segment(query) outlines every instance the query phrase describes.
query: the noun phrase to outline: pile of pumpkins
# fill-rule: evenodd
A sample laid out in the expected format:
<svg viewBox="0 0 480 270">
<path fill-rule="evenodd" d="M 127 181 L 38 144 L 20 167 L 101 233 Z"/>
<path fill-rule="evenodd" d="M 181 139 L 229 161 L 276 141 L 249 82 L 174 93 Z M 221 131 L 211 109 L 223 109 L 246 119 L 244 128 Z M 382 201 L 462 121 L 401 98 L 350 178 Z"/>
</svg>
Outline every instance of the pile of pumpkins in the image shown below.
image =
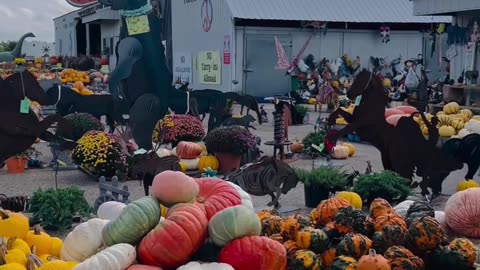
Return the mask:
<svg viewBox="0 0 480 270">
<path fill-rule="evenodd" d="M 286 250 L 282 244 L 267 237 L 261 237 L 261 222 L 254 210 L 250 196 L 239 187 L 229 182 L 218 179 L 194 179 L 180 172 L 167 171 L 156 176 L 152 184 L 152 195 L 141 198 L 126 205 L 118 202 L 108 202 L 101 205 L 97 212 L 97 217 L 79 225 L 67 235 L 60 255 L 62 259 L 79 263 L 73 270 L 91 270 L 95 269 L 110 270 L 139 270 L 143 269 L 156 270 L 243 270 L 260 269 L 285 270 L 287 262 Z M 214 252 L 213 258 L 203 255 L 205 250 Z M 194 257 L 201 261 L 192 261 Z"/>
<path fill-rule="evenodd" d="M 439 132 L 441 137 L 449 138 L 454 136 L 459 135 L 459 137 L 463 137 L 471 133 L 480 133 L 480 127 L 473 122 L 480 122 L 480 116 L 473 116 L 472 110 L 465 109 L 461 110 L 459 105 L 455 102 L 452 102 L 445 105 L 442 111 L 438 112 L 437 116 L 439 120 Z M 472 130 L 468 130 L 471 128 Z"/>
<path fill-rule="evenodd" d="M 356 148 L 353 144 L 349 143 L 343 143 L 334 147 L 333 148 L 330 154 L 333 159 L 340 160 L 349 159 L 347 158 L 352 157 L 354 156 L 356 152 Z"/>
<path fill-rule="evenodd" d="M 84 83 L 80 81 L 78 81 L 74 83 L 71 89 L 79 94 L 83 96 L 87 96 L 94 95 L 94 93 L 92 91 L 85 87 Z"/>
<path fill-rule="evenodd" d="M 334 270 L 356 269 L 361 270 L 420 270 L 427 269 L 450 270 L 473 269 L 477 254 L 477 250 L 474 244 L 466 238 L 458 238 L 448 239 L 445 231 L 446 223 L 454 225 L 462 224 L 470 230 L 480 231 L 476 225 L 480 217 L 475 222 L 467 217 L 466 207 L 454 210 L 459 202 L 458 198 L 448 202 L 445 212 L 436 211 L 426 202 L 405 201 L 393 207 L 384 199 L 377 199 L 372 202 L 367 212 L 362 211 L 362 200 L 356 193 L 344 192 L 343 196 L 337 196 L 323 201 L 311 212 L 309 216 L 298 214 L 284 218 L 271 211 L 262 211 L 258 213 L 262 226 L 262 235 L 270 238 L 284 245 L 287 252 L 288 270 L 315 270 L 319 269 Z M 465 218 L 472 223 L 465 224 Z M 471 193 L 468 198 L 473 198 Z"/>
<path fill-rule="evenodd" d="M 173 156 L 177 156 L 180 160 L 180 166 L 183 172 L 197 170 L 201 172 L 208 168 L 216 172 L 219 168 L 219 163 L 218 159 L 214 156 L 208 155 L 205 145 L 202 143 L 198 143 L 182 141 L 176 147 L 171 150 L 164 148 L 159 148 L 156 152 L 159 157 Z"/>
<path fill-rule="evenodd" d="M 30 229 L 29 219 L 23 213 L 14 213 L 7 210 L 0 209 L 0 270 L 31 270 L 36 269 L 40 270 L 57 269 L 73 269 L 77 266 L 77 262 L 60 260 L 61 254 L 64 244 L 62 240 L 56 237 L 52 237 L 43 231 L 41 227 L 37 225 Z M 81 242 L 76 244 L 82 245 Z"/>
<path fill-rule="evenodd" d="M 60 80 L 63 84 L 72 83 L 79 81 L 86 84 L 90 83 L 90 78 L 86 72 L 83 72 L 72 69 L 64 69 L 60 74 Z"/>
</svg>

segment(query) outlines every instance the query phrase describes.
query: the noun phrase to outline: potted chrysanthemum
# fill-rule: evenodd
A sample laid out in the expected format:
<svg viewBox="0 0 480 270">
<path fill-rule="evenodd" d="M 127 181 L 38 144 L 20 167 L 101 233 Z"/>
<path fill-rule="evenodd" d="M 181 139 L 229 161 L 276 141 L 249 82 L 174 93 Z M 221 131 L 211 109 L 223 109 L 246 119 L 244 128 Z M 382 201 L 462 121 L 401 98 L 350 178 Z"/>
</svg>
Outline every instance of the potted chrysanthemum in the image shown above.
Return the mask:
<svg viewBox="0 0 480 270">
<path fill-rule="evenodd" d="M 168 115 L 158 122 L 154 130 L 152 138 L 154 144 L 158 144 L 161 140 L 160 135 L 160 129 L 165 127 L 165 134 L 163 139 L 163 143 L 167 144 L 171 143 L 172 147 L 176 147 L 179 142 L 184 141 L 196 142 L 201 141 L 205 134 L 205 130 L 203 125 L 201 121 L 196 117 L 190 115 L 186 115 L 172 114 L 173 115 Z"/>
<path fill-rule="evenodd" d="M 72 152 L 72 161 L 94 175 L 110 177 L 115 175 L 120 176 L 126 176 L 128 169 L 128 160 L 129 152 L 120 143 L 120 138 L 116 135 L 98 131 L 89 131 L 79 140 L 76 148 Z"/>
<path fill-rule="evenodd" d="M 96 118 L 92 115 L 87 113 L 75 113 L 64 116 L 64 119 L 70 123 L 71 128 L 67 131 L 65 125 L 59 124 L 56 130 L 56 135 L 67 139 L 75 141 L 79 140 L 82 136 L 88 132 L 93 130 L 100 131 L 104 131 L 104 127 L 100 120 Z M 57 159 L 52 162 L 57 162 L 59 160 L 64 163 L 68 166 L 74 165 L 71 160 L 71 151 L 67 149 L 63 149 L 57 144 L 51 143 L 50 147 L 52 154 Z"/>
<path fill-rule="evenodd" d="M 242 155 L 251 148 L 255 147 L 256 143 L 256 139 L 246 128 L 239 126 L 231 126 L 229 127 L 223 127 L 217 128 L 208 133 L 204 140 L 208 151 L 216 156 L 219 161 L 220 165 L 219 171 L 226 173 L 236 170 L 240 168 L 241 160 Z"/>
</svg>

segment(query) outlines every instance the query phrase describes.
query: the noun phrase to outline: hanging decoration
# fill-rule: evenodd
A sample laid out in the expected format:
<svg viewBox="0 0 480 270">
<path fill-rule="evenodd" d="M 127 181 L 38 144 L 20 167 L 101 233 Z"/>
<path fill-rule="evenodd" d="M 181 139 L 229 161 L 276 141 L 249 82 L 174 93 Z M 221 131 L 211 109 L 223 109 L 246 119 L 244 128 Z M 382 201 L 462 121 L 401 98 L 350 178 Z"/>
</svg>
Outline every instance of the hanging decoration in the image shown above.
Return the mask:
<svg viewBox="0 0 480 270">
<path fill-rule="evenodd" d="M 275 43 L 277 54 L 278 61 L 277 59 L 277 65 L 275 66 L 275 70 L 287 70 L 290 66 L 288 58 L 285 51 L 278 38 L 275 35 L 274 40 L 275 38 Z"/>
<path fill-rule="evenodd" d="M 390 40 L 390 27 L 386 25 L 383 25 L 380 29 L 381 33 L 382 43 L 388 43 Z"/>
</svg>

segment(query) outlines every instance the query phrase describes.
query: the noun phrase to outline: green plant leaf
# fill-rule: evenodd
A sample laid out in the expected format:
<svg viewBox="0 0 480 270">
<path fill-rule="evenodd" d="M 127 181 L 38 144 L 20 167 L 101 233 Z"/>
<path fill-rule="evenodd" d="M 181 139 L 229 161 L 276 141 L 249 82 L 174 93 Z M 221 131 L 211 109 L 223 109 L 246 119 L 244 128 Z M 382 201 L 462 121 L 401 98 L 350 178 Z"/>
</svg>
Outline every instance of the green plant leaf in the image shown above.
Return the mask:
<svg viewBox="0 0 480 270">
<path fill-rule="evenodd" d="M 405 200 L 412 192 L 408 184 L 409 180 L 403 178 L 397 174 L 393 172 L 389 171 L 384 171 L 384 172 L 372 174 L 373 175 L 361 175 L 355 183 L 354 186 L 353 191 L 359 194 L 361 197 L 369 202 L 373 201 L 376 198 L 383 198 L 391 203 Z"/>
<path fill-rule="evenodd" d="M 344 190 L 346 185 L 348 176 L 345 171 L 341 168 L 334 167 L 330 166 L 327 166 L 319 168 L 313 170 L 295 169 L 295 172 L 300 182 L 302 182 L 307 186 L 313 185 L 320 186 L 325 189 L 330 190 L 336 190 L 334 191 Z"/>
</svg>

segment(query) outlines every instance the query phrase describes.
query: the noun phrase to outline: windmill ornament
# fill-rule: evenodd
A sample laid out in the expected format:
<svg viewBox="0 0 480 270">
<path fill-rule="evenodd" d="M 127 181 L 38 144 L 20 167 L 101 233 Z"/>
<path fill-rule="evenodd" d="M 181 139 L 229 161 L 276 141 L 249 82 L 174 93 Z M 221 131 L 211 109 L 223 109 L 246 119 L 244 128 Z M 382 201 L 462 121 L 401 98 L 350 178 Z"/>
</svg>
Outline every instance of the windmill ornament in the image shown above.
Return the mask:
<svg viewBox="0 0 480 270">
<path fill-rule="evenodd" d="M 380 29 L 381 33 L 380 33 L 381 35 L 382 43 L 388 43 L 390 40 L 390 27 L 386 25 L 383 25 Z"/>
</svg>

